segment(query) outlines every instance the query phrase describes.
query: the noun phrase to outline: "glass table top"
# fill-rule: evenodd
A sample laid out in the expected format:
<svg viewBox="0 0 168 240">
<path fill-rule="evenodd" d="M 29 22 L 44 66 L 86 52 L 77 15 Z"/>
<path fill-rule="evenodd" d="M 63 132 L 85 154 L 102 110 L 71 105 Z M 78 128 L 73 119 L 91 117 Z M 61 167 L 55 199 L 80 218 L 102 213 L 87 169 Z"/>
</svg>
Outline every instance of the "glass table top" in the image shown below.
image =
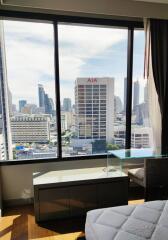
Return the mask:
<svg viewBox="0 0 168 240">
<path fill-rule="evenodd" d="M 168 154 L 158 154 L 160 153 L 155 151 L 151 148 L 142 148 L 140 149 L 126 149 L 116 150 L 112 150 L 108 151 L 108 155 L 113 155 L 118 158 L 122 160 L 130 159 L 134 159 L 149 158 L 164 157 L 168 157 Z"/>
</svg>

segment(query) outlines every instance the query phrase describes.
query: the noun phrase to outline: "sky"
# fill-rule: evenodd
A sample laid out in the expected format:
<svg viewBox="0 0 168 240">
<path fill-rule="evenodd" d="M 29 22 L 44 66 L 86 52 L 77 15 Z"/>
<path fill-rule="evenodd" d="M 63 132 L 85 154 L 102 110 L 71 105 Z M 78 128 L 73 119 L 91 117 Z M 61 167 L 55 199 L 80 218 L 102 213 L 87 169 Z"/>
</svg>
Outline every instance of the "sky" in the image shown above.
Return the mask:
<svg viewBox="0 0 168 240">
<path fill-rule="evenodd" d="M 61 102 L 65 96 L 72 99 L 72 103 L 74 103 L 74 91 L 75 81 L 77 77 L 115 77 L 115 85 L 114 94 L 120 97 L 123 102 L 124 95 L 124 80 L 127 70 L 127 30 L 123 29 L 99 27 L 91 27 L 87 25 L 71 25 L 59 24 L 58 28 L 59 46 L 60 85 L 61 97 Z M 7 69 L 7 73 L 9 89 L 12 93 L 12 102 L 18 106 L 19 100 L 24 99 L 29 103 L 34 103 L 38 105 L 38 84 L 43 84 L 46 92 L 55 100 L 54 63 L 54 44 L 53 25 L 49 23 L 26 22 L 12 21 L 4 20 L 4 29 Z M 139 78 L 141 88 L 140 101 L 143 101 L 143 89 L 145 85 L 143 78 L 144 44 L 144 33 L 137 30 L 135 34 L 134 57 L 134 73 L 133 77 L 135 82 Z"/>
</svg>

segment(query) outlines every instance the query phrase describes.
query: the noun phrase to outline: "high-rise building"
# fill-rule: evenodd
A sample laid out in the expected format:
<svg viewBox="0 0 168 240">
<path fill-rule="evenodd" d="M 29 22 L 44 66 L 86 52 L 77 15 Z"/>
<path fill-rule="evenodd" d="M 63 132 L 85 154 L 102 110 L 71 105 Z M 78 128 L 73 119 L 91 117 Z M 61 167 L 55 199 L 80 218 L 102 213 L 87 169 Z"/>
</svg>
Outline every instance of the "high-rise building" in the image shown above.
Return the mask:
<svg viewBox="0 0 168 240">
<path fill-rule="evenodd" d="M 105 78 L 77 78 L 75 85 L 75 105 L 76 109 L 75 111 L 76 119 L 75 123 L 76 127 L 76 134 L 78 141 L 78 145 L 80 141 L 85 143 L 90 142 L 94 140 L 104 140 L 107 142 L 112 142 L 114 133 L 113 129 L 114 123 L 114 78 L 103 77 Z"/>
<path fill-rule="evenodd" d="M 149 113 L 148 104 L 149 103 L 145 102 L 143 103 L 142 103 L 136 106 L 135 109 L 135 117 L 136 115 L 135 122 L 138 126 L 139 125 L 149 126 Z"/>
<path fill-rule="evenodd" d="M 19 112 L 23 111 L 22 110 L 22 108 L 24 108 L 27 103 L 27 101 L 25 100 L 19 100 Z"/>
<path fill-rule="evenodd" d="M 149 127 L 133 126 L 131 130 L 131 147 L 136 148 L 148 148 L 152 146 L 152 129 Z M 123 149 L 125 145 L 125 134 L 126 136 L 125 130 L 125 126 L 123 125 L 119 126 L 116 126 L 114 130 L 114 144 L 119 145 L 120 145 Z"/>
<path fill-rule="evenodd" d="M 147 83 L 144 88 L 144 102 L 147 103 L 148 101 L 148 92 Z"/>
<path fill-rule="evenodd" d="M 49 98 L 48 94 L 46 93 L 42 84 L 38 84 L 38 88 L 39 102 L 39 106 L 40 108 L 44 108 L 45 113 L 48 114 L 52 114 L 53 116 L 54 110 L 54 103 L 52 98 Z"/>
<path fill-rule="evenodd" d="M 70 130 L 75 124 L 75 119 L 74 114 L 73 112 L 69 112 L 61 111 L 61 127 L 62 131 L 68 130 L 68 129 Z"/>
<path fill-rule="evenodd" d="M 12 104 L 12 112 L 15 113 L 17 112 L 17 109 L 15 104 Z"/>
<path fill-rule="evenodd" d="M 42 84 L 38 84 L 38 89 L 39 103 L 39 107 L 45 107 L 45 92 Z"/>
<path fill-rule="evenodd" d="M 49 99 L 48 94 L 45 93 L 45 103 L 44 101 L 45 107 L 45 113 L 48 114 L 53 114 L 54 108 L 54 104 L 52 98 L 50 98 Z"/>
<path fill-rule="evenodd" d="M 131 137 L 131 147 L 134 148 L 148 148 L 152 146 L 152 129 L 149 127 L 134 127 L 136 128 L 132 128 Z"/>
<path fill-rule="evenodd" d="M 140 90 L 139 81 L 135 81 L 137 82 L 134 82 L 133 87 L 134 85 L 133 98 L 133 109 L 134 111 L 136 107 L 139 103 L 139 96 Z"/>
<path fill-rule="evenodd" d="M 15 116 L 11 118 L 12 138 L 12 142 L 15 143 L 33 143 L 31 142 L 38 143 L 47 143 L 50 139 L 50 131 L 49 126 L 50 128 L 49 122 L 50 124 L 50 119 L 49 115 L 44 115 L 25 115 Z"/>
<path fill-rule="evenodd" d="M 25 104 L 27 105 L 23 105 L 25 106 L 21 108 L 21 112 L 25 114 L 35 114 L 36 112 L 37 106 L 34 104 Z"/>
<path fill-rule="evenodd" d="M 12 94 L 8 86 L 8 103 L 9 111 L 9 115 L 12 116 L 13 115 L 12 106 Z"/>
<path fill-rule="evenodd" d="M 63 101 L 63 110 L 67 112 L 70 112 L 72 109 L 71 99 L 69 98 L 64 98 Z"/>
<path fill-rule="evenodd" d="M 114 96 L 114 110 L 115 114 L 118 113 L 122 112 L 123 109 L 122 102 L 119 96 Z"/>
</svg>

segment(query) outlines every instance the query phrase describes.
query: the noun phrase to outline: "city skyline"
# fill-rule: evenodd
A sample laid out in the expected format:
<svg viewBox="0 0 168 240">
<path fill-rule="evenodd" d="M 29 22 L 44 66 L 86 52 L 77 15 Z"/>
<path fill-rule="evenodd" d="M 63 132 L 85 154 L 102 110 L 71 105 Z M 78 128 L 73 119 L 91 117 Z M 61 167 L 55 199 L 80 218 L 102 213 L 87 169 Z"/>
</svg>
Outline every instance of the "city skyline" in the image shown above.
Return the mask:
<svg viewBox="0 0 168 240">
<path fill-rule="evenodd" d="M 143 95 L 143 96 L 140 103 L 139 94 L 140 94 L 139 81 L 135 81 L 133 85 L 133 94 L 132 98 L 133 100 L 133 104 L 132 109 L 138 104 L 143 103 L 147 101 L 147 84 L 145 84 Z M 70 98 L 64 97 L 61 103 L 62 111 L 71 111 L 73 107 L 72 104 L 72 99 Z M 18 104 L 16 104 L 17 108 L 17 111 L 18 109 L 20 113 L 22 111 L 20 110 L 22 106 L 20 105 L 24 104 L 24 106 L 27 105 L 35 105 L 35 103 L 31 103 L 31 104 L 25 99 L 19 99 Z M 118 96 L 114 94 L 114 98 L 115 97 L 119 99 L 120 102 L 121 100 L 122 109 L 121 111 L 125 111 L 124 109 L 125 105 L 124 103 L 125 101 L 122 101 L 122 99 Z M 39 102 L 39 94 L 38 96 L 38 104 L 36 106 L 42 107 Z M 42 84 L 38 84 L 38 92 L 39 90 L 39 86 L 42 86 L 43 89 L 45 89 L 43 85 Z M 126 99 L 126 94 L 124 94 L 124 100 Z M 69 110 L 67 109 L 65 109 L 65 104 L 67 105 L 66 108 L 69 108 Z M 115 84 L 115 79 L 113 78 L 112 78 L 114 82 Z M 138 89 L 137 89 L 136 85 L 137 86 L 138 84 Z M 96 79 L 100 79 L 98 78 L 93 78 Z M 123 80 L 126 81 L 126 78 Z M 52 98 L 53 104 L 54 102 Z M 79 76 L 77 79 L 80 78 Z M 136 103 L 136 104 L 134 103 L 135 101 Z M 13 101 L 12 104 L 13 106 Z M 51 99 L 50 97 L 49 99 Z M 137 101 L 137 97 L 138 99 Z M 125 85 L 124 86 L 125 88 Z M 45 94 L 45 91 L 44 92 Z M 74 104 L 75 106 L 75 103 Z"/>
<path fill-rule="evenodd" d="M 125 29 L 107 28 L 82 26 L 73 26 L 62 24 L 58 24 L 59 50 L 60 90 L 61 112 L 61 119 L 57 119 L 54 104 L 56 100 L 55 93 L 54 66 L 52 65 L 54 61 L 53 31 L 52 24 L 44 24 L 47 29 L 49 34 L 46 38 L 41 30 L 36 27 L 43 27 L 43 24 L 33 23 L 25 23 L 5 21 L 5 44 L 4 48 L 6 51 L 7 75 L 4 81 L 6 84 L 4 89 L 7 93 L 5 100 L 10 111 L 5 112 L 9 125 L 8 135 L 12 137 L 12 141 L 9 145 L 9 150 L 13 152 L 13 158 L 27 158 L 46 156 L 56 156 L 58 140 L 57 123 L 61 120 L 62 151 L 64 156 L 93 154 L 99 152 L 106 152 L 106 149 L 116 149 L 125 147 L 125 134 L 126 118 L 124 108 L 126 101 L 126 97 L 127 47 L 127 37 L 128 31 Z M 141 43 L 140 48 L 136 46 L 137 42 L 134 46 L 133 91 L 132 132 L 133 147 L 147 147 L 150 143 L 151 136 L 148 118 L 147 95 L 147 86 L 143 76 L 143 52 L 144 46 L 143 31 L 139 32 L 135 31 L 135 35 Z M 19 114 L 16 110 L 16 102 L 19 109 Z M 11 64 L 16 60 L 15 67 Z M 74 105 L 74 96 L 75 98 L 75 108 Z M 48 120 L 44 120 L 46 116 Z"/>
</svg>

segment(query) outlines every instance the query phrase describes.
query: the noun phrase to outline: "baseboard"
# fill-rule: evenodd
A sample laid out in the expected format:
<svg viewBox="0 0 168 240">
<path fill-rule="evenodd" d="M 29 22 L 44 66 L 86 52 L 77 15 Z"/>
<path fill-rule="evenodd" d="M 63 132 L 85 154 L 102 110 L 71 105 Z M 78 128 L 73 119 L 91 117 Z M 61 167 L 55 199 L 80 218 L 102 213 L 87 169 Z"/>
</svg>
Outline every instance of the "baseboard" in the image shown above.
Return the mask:
<svg viewBox="0 0 168 240">
<path fill-rule="evenodd" d="M 26 199 L 16 199 L 4 200 L 3 203 L 3 207 L 8 207 L 19 206 L 23 205 L 22 206 L 24 205 L 33 204 L 34 199 L 32 198 L 28 198 Z"/>
</svg>

